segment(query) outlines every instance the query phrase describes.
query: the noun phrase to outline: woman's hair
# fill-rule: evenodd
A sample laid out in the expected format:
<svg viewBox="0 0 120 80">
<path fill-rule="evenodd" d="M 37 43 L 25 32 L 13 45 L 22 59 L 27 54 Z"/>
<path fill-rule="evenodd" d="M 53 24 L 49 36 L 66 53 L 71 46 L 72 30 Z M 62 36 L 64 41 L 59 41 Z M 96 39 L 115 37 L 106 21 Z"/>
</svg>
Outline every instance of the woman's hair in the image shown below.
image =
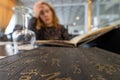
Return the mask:
<svg viewBox="0 0 120 80">
<path fill-rule="evenodd" d="M 50 4 L 44 1 L 41 1 L 41 4 L 47 5 L 50 9 L 51 10 L 53 15 L 53 20 L 52 18 L 53 22 L 52 20 L 53 23 L 53 26 L 57 28 L 61 27 L 59 25 L 59 20 L 54 9 L 53 8 Z M 35 28 L 39 29 L 40 29 L 40 28 L 45 26 L 44 22 L 40 19 L 40 16 L 37 21 L 37 27 Z"/>
</svg>

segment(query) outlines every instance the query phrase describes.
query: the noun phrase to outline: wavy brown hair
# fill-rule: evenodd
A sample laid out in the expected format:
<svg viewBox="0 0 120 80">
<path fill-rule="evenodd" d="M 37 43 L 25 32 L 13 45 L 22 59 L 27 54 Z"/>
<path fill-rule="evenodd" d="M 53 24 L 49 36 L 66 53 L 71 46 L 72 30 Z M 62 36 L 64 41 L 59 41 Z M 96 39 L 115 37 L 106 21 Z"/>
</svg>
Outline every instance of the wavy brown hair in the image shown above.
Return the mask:
<svg viewBox="0 0 120 80">
<path fill-rule="evenodd" d="M 44 1 L 41 1 L 41 4 L 47 5 L 50 9 L 52 12 L 53 16 L 53 20 L 52 23 L 53 21 L 53 26 L 57 28 L 61 27 L 59 25 L 59 20 L 53 7 L 48 3 Z M 37 27 L 35 28 L 40 29 L 41 27 L 45 27 L 45 26 L 44 22 L 40 19 L 40 16 L 37 20 Z"/>
</svg>

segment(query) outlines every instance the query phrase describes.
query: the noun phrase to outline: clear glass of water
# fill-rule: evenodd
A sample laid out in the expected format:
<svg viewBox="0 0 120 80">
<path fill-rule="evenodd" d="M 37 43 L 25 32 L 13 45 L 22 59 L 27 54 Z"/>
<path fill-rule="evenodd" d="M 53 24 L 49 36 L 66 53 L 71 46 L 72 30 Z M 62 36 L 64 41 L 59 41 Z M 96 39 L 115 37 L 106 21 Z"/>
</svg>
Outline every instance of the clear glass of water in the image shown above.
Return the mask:
<svg viewBox="0 0 120 80">
<path fill-rule="evenodd" d="M 22 22 L 22 30 L 15 30 L 12 35 L 13 42 L 14 46 L 14 53 L 18 53 L 19 52 L 18 48 L 20 45 L 31 44 L 32 47 L 34 47 L 36 39 L 35 33 L 31 30 L 28 29 L 28 20 L 29 16 L 28 18 L 29 14 L 29 13 L 26 12 L 22 9 L 27 9 L 25 8 L 21 8 L 22 10 L 24 12 L 21 12 Z"/>
</svg>

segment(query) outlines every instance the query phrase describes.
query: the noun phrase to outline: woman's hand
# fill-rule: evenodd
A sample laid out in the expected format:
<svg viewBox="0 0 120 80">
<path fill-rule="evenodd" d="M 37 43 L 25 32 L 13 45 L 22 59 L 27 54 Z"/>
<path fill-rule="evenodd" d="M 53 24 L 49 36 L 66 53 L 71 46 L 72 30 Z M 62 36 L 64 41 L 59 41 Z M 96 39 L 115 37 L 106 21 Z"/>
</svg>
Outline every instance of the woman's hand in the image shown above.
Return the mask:
<svg viewBox="0 0 120 80">
<path fill-rule="evenodd" d="M 35 2 L 33 9 L 34 13 L 34 17 L 39 18 L 40 12 L 42 9 L 41 1 L 40 1 L 36 3 Z"/>
</svg>

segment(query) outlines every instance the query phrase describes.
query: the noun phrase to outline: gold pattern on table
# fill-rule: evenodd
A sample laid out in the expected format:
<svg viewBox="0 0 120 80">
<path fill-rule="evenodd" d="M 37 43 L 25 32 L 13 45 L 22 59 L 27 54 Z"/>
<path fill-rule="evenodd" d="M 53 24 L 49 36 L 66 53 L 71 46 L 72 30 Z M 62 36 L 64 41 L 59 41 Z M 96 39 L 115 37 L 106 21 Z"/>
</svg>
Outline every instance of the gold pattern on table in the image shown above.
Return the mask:
<svg viewBox="0 0 120 80">
<path fill-rule="evenodd" d="M 81 70 L 79 65 L 78 64 L 74 64 L 73 67 L 74 68 L 74 72 L 72 73 L 77 74 L 81 74 Z"/>
<path fill-rule="evenodd" d="M 117 66 L 117 69 L 120 73 L 120 65 L 116 65 L 118 64 L 114 65 Z"/>
<path fill-rule="evenodd" d="M 117 71 L 117 69 L 112 65 L 104 64 L 106 65 L 104 65 L 97 63 L 96 66 L 98 69 L 98 70 L 102 72 L 103 71 L 105 71 L 107 74 L 112 75 L 113 73 Z"/>
<path fill-rule="evenodd" d="M 27 72 L 19 73 L 23 76 L 20 77 L 20 80 L 31 80 L 32 76 L 32 75 L 37 76 L 38 74 L 38 73 L 37 69 L 33 69 L 35 70 L 31 70 Z"/>
<path fill-rule="evenodd" d="M 22 77 L 18 80 L 31 80 L 31 76 L 20 76 Z"/>
<path fill-rule="evenodd" d="M 120 72 L 120 68 L 117 68 L 119 72 Z"/>
<path fill-rule="evenodd" d="M 52 66 L 55 65 L 58 67 L 60 67 L 60 60 L 58 59 L 53 58 L 52 61 L 52 65 L 51 63 Z"/>
<path fill-rule="evenodd" d="M 53 72 L 55 73 L 44 74 L 40 76 L 46 78 L 45 80 L 53 80 L 53 79 L 61 74 L 60 72 Z"/>
<path fill-rule="evenodd" d="M 96 75 L 98 76 L 91 76 L 92 78 L 92 80 L 108 80 L 106 79 L 101 75 Z"/>
<path fill-rule="evenodd" d="M 54 80 L 73 80 L 69 77 L 67 78 L 57 78 Z"/>
<path fill-rule="evenodd" d="M 27 60 L 23 63 L 31 64 L 30 63 L 34 61 L 33 59 L 31 60 Z"/>
<path fill-rule="evenodd" d="M 40 57 L 42 62 L 45 63 L 47 63 L 48 54 L 44 54 L 46 55 Z"/>
<path fill-rule="evenodd" d="M 47 59 L 49 54 L 44 54 L 46 55 L 39 57 L 42 59 Z"/>
</svg>

